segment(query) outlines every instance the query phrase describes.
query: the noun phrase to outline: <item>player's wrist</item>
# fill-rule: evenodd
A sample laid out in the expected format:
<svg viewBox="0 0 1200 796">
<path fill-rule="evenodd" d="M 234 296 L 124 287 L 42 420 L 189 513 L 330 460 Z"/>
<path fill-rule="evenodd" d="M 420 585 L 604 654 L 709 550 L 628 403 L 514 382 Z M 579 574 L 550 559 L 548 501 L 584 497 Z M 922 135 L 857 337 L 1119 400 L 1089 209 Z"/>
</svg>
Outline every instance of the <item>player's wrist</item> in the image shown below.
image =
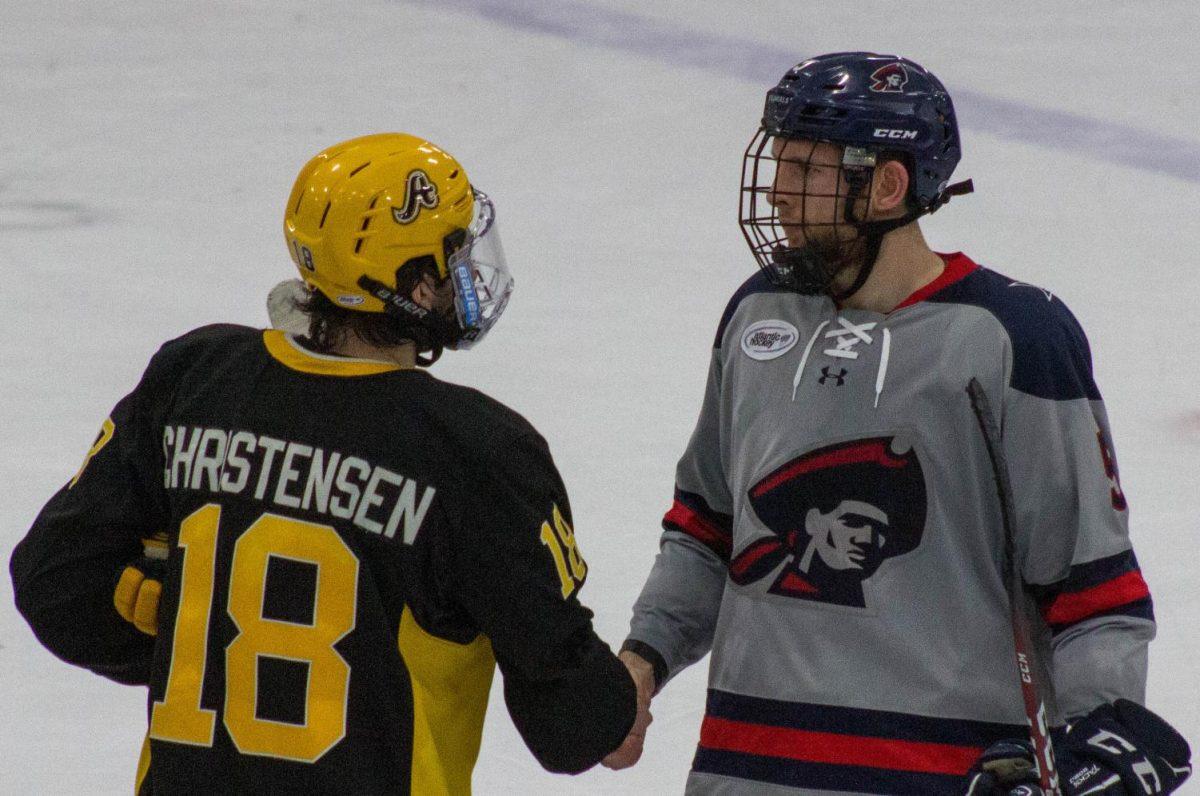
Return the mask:
<svg viewBox="0 0 1200 796">
<path fill-rule="evenodd" d="M 652 664 L 633 651 L 626 650 L 619 652 L 618 657 L 629 671 L 637 689 L 640 702 L 644 700 L 648 702 L 650 697 L 654 694 L 656 683 Z"/>
<path fill-rule="evenodd" d="M 654 695 L 665 682 L 669 671 L 664 658 L 657 650 L 644 642 L 634 639 L 627 639 L 622 645 L 618 656 L 629 668 L 640 689 L 645 685 L 648 695 Z"/>
</svg>

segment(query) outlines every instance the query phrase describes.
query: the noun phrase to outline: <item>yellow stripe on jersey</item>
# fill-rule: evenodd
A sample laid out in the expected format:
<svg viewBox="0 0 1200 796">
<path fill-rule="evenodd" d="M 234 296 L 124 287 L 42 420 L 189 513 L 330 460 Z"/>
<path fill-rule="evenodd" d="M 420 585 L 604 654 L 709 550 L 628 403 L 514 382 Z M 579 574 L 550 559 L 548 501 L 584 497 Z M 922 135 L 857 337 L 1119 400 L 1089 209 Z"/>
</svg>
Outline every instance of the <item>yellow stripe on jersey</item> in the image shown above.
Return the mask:
<svg viewBox="0 0 1200 796">
<path fill-rule="evenodd" d="M 362 359 L 320 354 L 306 350 L 295 341 L 294 336 L 281 330 L 269 329 L 263 332 L 264 345 L 272 357 L 287 367 L 301 372 L 319 375 L 355 377 L 375 375 L 405 369 L 400 364 L 380 360 Z"/>
<path fill-rule="evenodd" d="M 398 637 L 398 647 L 409 674 L 413 693 L 413 748 L 411 768 L 411 793 L 418 794 L 469 794 L 473 768 L 479 753 L 483 724 L 495 663 L 490 641 L 482 634 L 469 644 L 460 644 L 431 635 L 418 624 L 409 608 L 404 607 Z"/>
<path fill-rule="evenodd" d="M 135 795 L 140 793 L 150 766 L 151 751 L 149 735 L 148 732 L 144 739 L 143 745 L 140 753 L 135 780 Z"/>
</svg>

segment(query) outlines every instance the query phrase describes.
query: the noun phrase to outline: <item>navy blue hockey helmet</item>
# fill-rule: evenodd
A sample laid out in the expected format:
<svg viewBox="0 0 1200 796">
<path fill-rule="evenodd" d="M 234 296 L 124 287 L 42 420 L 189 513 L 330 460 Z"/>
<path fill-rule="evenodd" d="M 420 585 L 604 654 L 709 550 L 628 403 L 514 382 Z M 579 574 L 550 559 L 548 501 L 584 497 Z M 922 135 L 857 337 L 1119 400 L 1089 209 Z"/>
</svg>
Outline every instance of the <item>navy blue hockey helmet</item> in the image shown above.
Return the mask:
<svg viewBox="0 0 1200 796">
<path fill-rule="evenodd" d="M 821 55 L 794 66 L 767 95 L 762 122 L 744 156 L 739 224 L 758 263 L 774 283 L 808 294 L 827 294 L 840 301 L 860 289 L 870 276 L 885 234 L 941 207 L 951 196 L 972 191 L 970 181 L 947 185 L 961 154 L 955 114 L 949 94 L 939 80 L 918 64 L 898 56 L 852 52 Z M 891 160 L 903 163 L 910 178 L 902 214 L 871 218 L 869 203 L 876 168 Z"/>
<path fill-rule="evenodd" d="M 906 153 L 912 157 L 912 194 L 918 205 L 925 209 L 939 199 L 962 154 L 953 103 L 943 84 L 930 72 L 907 58 L 863 52 L 826 54 L 803 62 L 789 70 L 776 87 L 768 91 L 762 124 L 768 134 L 779 137 L 811 139 L 872 149 Z"/>
</svg>

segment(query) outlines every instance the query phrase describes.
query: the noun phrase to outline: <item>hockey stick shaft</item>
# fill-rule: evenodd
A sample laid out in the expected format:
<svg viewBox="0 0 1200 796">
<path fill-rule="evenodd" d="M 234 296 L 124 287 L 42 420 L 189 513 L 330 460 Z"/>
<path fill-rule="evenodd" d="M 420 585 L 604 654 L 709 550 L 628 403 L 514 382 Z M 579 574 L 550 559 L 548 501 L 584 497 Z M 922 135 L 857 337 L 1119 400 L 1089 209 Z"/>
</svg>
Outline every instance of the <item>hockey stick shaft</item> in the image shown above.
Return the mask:
<svg viewBox="0 0 1200 796">
<path fill-rule="evenodd" d="M 1009 472 L 1000 436 L 988 397 L 979 381 L 973 377 L 966 388 L 986 447 L 1000 504 L 1004 539 L 1004 571 L 1006 590 L 1009 598 L 1017 668 L 1021 685 L 1027 719 L 1030 725 L 1030 736 L 1038 763 L 1041 786 L 1048 796 L 1062 796 L 1048 725 L 1043 690 L 1038 680 L 1039 673 L 1026 606 L 1026 596 L 1015 553 L 1015 512 Z"/>
</svg>

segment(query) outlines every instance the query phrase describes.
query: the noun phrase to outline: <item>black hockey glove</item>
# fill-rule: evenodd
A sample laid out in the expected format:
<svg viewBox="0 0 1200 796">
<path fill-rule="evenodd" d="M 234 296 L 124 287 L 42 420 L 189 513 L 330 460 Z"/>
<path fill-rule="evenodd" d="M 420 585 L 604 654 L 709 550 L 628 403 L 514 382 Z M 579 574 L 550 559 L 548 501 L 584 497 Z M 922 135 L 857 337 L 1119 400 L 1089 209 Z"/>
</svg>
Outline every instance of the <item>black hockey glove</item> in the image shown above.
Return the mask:
<svg viewBox="0 0 1200 796">
<path fill-rule="evenodd" d="M 1173 793 L 1191 775 L 1190 749 L 1183 737 L 1162 719 L 1144 707 L 1124 699 L 1099 707 L 1067 727 L 1054 730 L 1052 735 L 1062 791 L 1067 796 L 1150 796 Z M 1037 796 L 1043 793 L 1032 770 L 1034 757 L 1032 745 L 1026 740 L 1000 741 L 988 748 L 968 774 L 966 796 Z"/>
<path fill-rule="evenodd" d="M 1153 712 L 1131 701 L 1120 699 L 1114 703 L 1102 705 L 1054 735 L 1055 750 L 1064 792 L 1070 796 L 1086 793 L 1101 796 L 1167 794 L 1176 790 L 1191 774 L 1189 745 L 1178 732 Z"/>
<path fill-rule="evenodd" d="M 143 555 L 125 567 L 114 592 L 114 605 L 119 614 L 143 633 L 156 637 L 158 626 L 158 608 L 167 556 L 167 541 L 163 538 L 156 537 L 143 540 Z"/>
</svg>

